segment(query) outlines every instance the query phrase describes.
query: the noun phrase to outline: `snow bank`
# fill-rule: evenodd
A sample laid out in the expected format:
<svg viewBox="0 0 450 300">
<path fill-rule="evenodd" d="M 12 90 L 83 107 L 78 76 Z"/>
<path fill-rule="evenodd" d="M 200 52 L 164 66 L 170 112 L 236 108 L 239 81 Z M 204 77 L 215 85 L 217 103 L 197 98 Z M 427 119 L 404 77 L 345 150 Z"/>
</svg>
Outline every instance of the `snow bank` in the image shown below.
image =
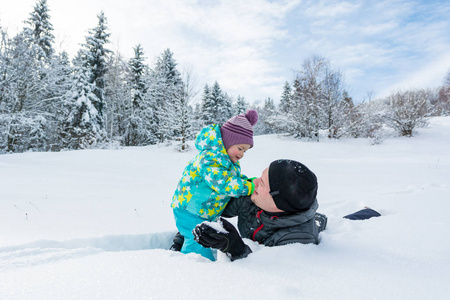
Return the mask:
<svg viewBox="0 0 450 300">
<path fill-rule="evenodd" d="M 245 259 L 232 262 L 224 255 L 218 252 L 218 261 L 212 262 L 195 254 L 185 255 L 167 250 L 176 231 L 170 206 L 171 196 L 184 167 L 195 152 L 178 153 L 167 147 L 156 146 L 110 150 L 89 150 L 54 153 L 26 153 L 0 156 L 0 294 L 2 299 L 307 299 L 443 299 L 448 297 L 450 237 L 450 186 L 450 118 L 433 118 L 429 127 L 420 129 L 415 138 L 393 138 L 373 147 L 367 140 L 345 140 L 310 143 L 273 135 L 255 137 L 255 147 L 248 151 L 242 162 L 243 173 L 249 176 L 259 176 L 272 160 L 279 158 L 292 158 L 302 162 L 315 172 L 319 180 L 319 211 L 329 216 L 328 227 L 322 234 L 320 245 L 291 245 L 269 248 L 244 240 L 254 252 Z M 365 206 L 369 206 L 381 213 L 382 217 L 361 221 L 346 220 L 341 217 Z"/>
</svg>

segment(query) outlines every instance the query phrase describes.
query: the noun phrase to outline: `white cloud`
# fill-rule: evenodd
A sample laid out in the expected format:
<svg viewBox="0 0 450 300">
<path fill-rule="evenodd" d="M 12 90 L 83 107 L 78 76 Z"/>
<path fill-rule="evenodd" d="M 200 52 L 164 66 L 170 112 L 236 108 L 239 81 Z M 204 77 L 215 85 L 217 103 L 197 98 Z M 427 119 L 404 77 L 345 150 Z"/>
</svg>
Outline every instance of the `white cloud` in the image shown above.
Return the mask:
<svg viewBox="0 0 450 300">
<path fill-rule="evenodd" d="M 295 27 L 290 28 L 289 34 L 298 38 L 292 42 L 298 50 L 295 58 L 298 63 L 312 54 L 318 54 L 330 58 L 332 66 L 337 67 L 343 71 L 346 76 L 346 82 L 358 102 L 366 96 L 367 92 L 372 90 L 377 94 L 393 85 L 400 84 L 405 81 L 412 81 L 411 75 L 436 69 L 432 67 L 436 57 L 441 57 L 450 52 L 450 3 L 443 1 L 428 2 L 422 1 L 372 1 L 368 2 L 352 1 L 321 1 L 317 3 L 311 1 L 297 9 L 299 24 Z M 441 63 L 445 65 L 446 61 L 441 58 Z M 434 80 L 428 80 L 430 85 Z M 446 65 L 444 69 L 450 66 Z"/>
<path fill-rule="evenodd" d="M 398 23 L 395 21 L 387 21 L 389 22 L 385 22 L 376 24 L 369 24 L 361 29 L 361 34 L 368 36 L 378 35 L 383 34 L 387 34 L 392 31 L 398 29 Z"/>
<path fill-rule="evenodd" d="M 135 0 L 131 1 L 115 0 L 82 0 L 74 1 L 48 0 L 57 42 L 63 44 L 57 49 L 68 50 L 73 56 L 83 42 L 88 30 L 97 24 L 96 15 L 103 9 L 108 20 L 111 35 L 111 50 L 117 50 L 127 58 L 133 55 L 132 48 L 139 43 L 143 46 L 149 64 L 167 48 L 171 49 L 181 68 L 191 66 L 198 79 L 199 89 L 217 80 L 223 89 L 232 96 L 242 95 L 249 101 L 271 97 L 278 101 L 284 82 L 293 80 L 292 70 L 301 68 L 302 61 L 313 53 L 330 58 L 332 65 L 343 71 L 346 76 L 346 82 L 358 102 L 370 90 L 380 93 L 395 85 L 410 82 L 431 82 L 435 80 L 418 80 L 420 71 L 427 75 L 423 78 L 437 77 L 450 66 L 445 54 L 450 52 L 450 4 L 446 1 L 378 1 L 294 0 L 290 1 L 250 0 L 224 0 L 220 1 L 198 0 Z M 0 25 L 21 29 L 23 20 L 27 18 L 37 0 L 21 0 L 19 4 L 10 0 L 0 0 Z"/>
<path fill-rule="evenodd" d="M 337 1 L 333 1 L 336 3 L 330 3 L 330 1 L 321 1 L 318 3 L 313 2 L 314 4 L 309 3 L 310 5 L 305 11 L 309 17 L 320 18 L 333 18 L 340 17 L 351 14 L 357 10 L 362 4 L 356 3 L 352 3 L 344 1 L 342 2 Z"/>
</svg>

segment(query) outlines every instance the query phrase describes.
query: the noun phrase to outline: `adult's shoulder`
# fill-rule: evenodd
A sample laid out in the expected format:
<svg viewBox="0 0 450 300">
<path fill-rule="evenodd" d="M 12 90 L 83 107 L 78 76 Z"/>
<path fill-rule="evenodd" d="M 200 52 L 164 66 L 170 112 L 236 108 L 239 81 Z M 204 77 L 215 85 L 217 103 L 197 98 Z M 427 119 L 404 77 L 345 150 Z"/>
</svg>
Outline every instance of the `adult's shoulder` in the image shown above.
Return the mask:
<svg viewBox="0 0 450 300">
<path fill-rule="evenodd" d="M 263 243 L 267 246 L 277 246 L 295 243 L 308 244 L 319 244 L 318 234 L 319 234 L 317 226 L 315 223 L 314 218 L 303 223 L 299 223 L 295 225 L 285 227 L 281 227 L 274 231 L 270 237 Z"/>
</svg>

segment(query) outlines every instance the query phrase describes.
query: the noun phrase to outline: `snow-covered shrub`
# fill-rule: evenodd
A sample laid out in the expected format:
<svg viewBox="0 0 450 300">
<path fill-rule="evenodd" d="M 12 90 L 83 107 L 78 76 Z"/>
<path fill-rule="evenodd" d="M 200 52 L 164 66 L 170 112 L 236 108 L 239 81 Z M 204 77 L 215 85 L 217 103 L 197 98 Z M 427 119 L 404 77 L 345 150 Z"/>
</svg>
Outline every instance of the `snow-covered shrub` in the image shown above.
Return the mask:
<svg viewBox="0 0 450 300">
<path fill-rule="evenodd" d="M 413 131 L 416 127 L 425 126 L 427 125 L 427 118 L 430 114 L 430 100 L 432 97 L 432 92 L 429 90 L 419 89 L 421 90 L 410 90 L 397 92 L 389 96 L 385 99 L 386 107 L 386 113 L 384 116 L 386 124 L 396 130 L 401 136 L 413 136 Z"/>
<path fill-rule="evenodd" d="M 1 152 L 24 152 L 29 150 L 40 151 L 44 151 L 48 150 L 46 134 L 49 129 L 49 122 L 41 115 L 26 113 L 17 113 L 13 114 L 0 114 L 0 140 Z"/>
</svg>

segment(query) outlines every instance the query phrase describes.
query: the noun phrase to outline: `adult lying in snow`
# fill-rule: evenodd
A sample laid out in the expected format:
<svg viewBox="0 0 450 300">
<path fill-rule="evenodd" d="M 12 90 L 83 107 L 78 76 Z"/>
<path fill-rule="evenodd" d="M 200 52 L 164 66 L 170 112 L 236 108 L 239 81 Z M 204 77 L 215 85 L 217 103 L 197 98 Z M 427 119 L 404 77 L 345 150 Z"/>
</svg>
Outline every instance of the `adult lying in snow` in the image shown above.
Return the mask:
<svg viewBox="0 0 450 300">
<path fill-rule="evenodd" d="M 285 245 L 292 243 L 319 244 L 319 232 L 326 228 L 326 216 L 316 213 L 318 203 L 316 198 L 318 186 L 316 175 L 304 165 L 292 160 L 278 160 L 273 162 L 262 173 L 261 177 L 253 180 L 255 187 L 254 193 L 250 196 L 235 198 L 228 203 L 222 215 L 224 217 L 231 217 L 238 216 L 238 227 L 242 237 L 251 239 L 267 246 Z M 245 257 L 252 251 L 245 245 L 233 225 L 221 217 L 220 221 L 227 233 L 217 233 L 209 223 L 201 224 L 194 229 L 194 234 L 197 241 L 205 247 L 210 247 L 218 249 L 228 254 L 232 260 Z M 317 225 L 315 219 L 319 221 Z"/>
<path fill-rule="evenodd" d="M 253 180 L 255 187 L 254 193 L 250 196 L 231 199 L 221 216 L 230 217 L 238 216 L 238 227 L 242 237 L 251 239 L 267 246 L 273 246 L 284 245 L 292 243 L 315 244 L 319 243 L 318 233 L 326 228 L 327 219 L 325 215 L 316 212 L 318 205 L 316 197 L 317 193 L 317 179 L 314 173 L 301 163 L 291 160 L 278 160 L 271 163 L 269 167 L 265 169 L 260 177 Z M 252 252 L 244 242 L 235 227 L 224 218 L 219 218 L 218 224 L 207 222 L 197 225 L 193 232 L 196 241 L 203 246 L 218 249 L 225 253 L 233 260 L 246 257 Z M 177 235 L 174 239 L 173 250 L 183 244 L 183 236 Z"/>
</svg>

